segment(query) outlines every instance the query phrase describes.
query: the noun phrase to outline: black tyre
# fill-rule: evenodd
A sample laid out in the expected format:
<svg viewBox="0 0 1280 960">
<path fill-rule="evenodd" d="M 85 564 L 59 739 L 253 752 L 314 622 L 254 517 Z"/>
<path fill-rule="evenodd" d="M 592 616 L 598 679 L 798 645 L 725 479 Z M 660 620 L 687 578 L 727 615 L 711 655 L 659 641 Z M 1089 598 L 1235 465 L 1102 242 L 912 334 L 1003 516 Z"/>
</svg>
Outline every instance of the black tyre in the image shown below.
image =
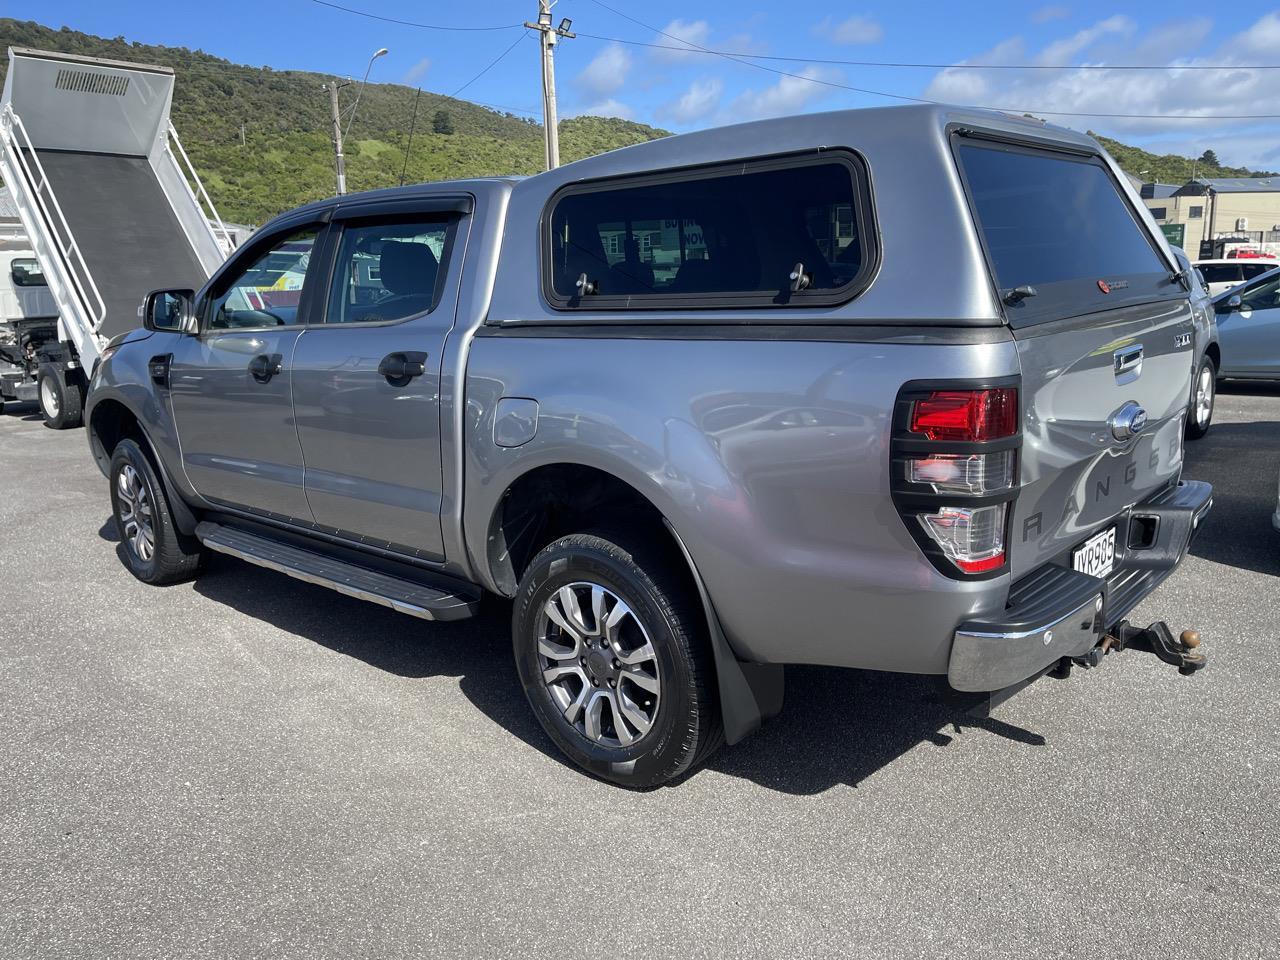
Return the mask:
<svg viewBox="0 0 1280 960">
<path fill-rule="evenodd" d="M 126 566 L 141 581 L 157 585 L 172 583 L 191 578 L 198 570 L 203 552 L 197 540 L 181 534 L 174 523 L 163 487 L 148 457 L 135 440 L 126 439 L 119 442 L 113 453 L 109 473 L 113 514 L 122 545 Z"/>
<path fill-rule="evenodd" d="M 65 382 L 61 370 L 53 364 L 42 364 L 38 371 L 38 401 L 46 426 L 55 429 L 68 429 L 80 426 L 82 422 L 83 390 L 74 374 L 70 377 L 71 383 Z"/>
<path fill-rule="evenodd" d="M 521 580 L 513 609 L 513 640 L 517 667 L 526 695 L 543 729 L 570 759 L 596 776 L 630 788 L 647 788 L 670 781 L 700 763 L 723 742 L 712 657 L 700 606 L 675 565 L 683 562 L 674 551 L 645 538 L 606 533 L 583 533 L 565 537 L 547 546 L 531 561 Z"/>
<path fill-rule="evenodd" d="M 1185 427 L 1185 436 L 1189 439 L 1200 439 L 1206 435 L 1211 425 L 1216 393 L 1217 368 L 1211 357 L 1206 356 L 1202 360 L 1193 380 Z"/>
</svg>

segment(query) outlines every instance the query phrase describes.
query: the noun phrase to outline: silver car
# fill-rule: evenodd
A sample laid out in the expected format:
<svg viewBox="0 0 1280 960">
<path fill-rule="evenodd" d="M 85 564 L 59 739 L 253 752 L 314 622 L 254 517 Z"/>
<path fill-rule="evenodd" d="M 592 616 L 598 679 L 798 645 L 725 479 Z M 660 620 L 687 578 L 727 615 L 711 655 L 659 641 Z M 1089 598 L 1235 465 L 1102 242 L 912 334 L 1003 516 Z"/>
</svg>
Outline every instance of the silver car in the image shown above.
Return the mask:
<svg viewBox="0 0 1280 960">
<path fill-rule="evenodd" d="M 1252 280 L 1217 296 L 1214 301 L 1221 357 L 1218 373 L 1221 377 L 1242 379 L 1271 380 L 1280 379 L 1280 267 L 1275 267 Z"/>
</svg>

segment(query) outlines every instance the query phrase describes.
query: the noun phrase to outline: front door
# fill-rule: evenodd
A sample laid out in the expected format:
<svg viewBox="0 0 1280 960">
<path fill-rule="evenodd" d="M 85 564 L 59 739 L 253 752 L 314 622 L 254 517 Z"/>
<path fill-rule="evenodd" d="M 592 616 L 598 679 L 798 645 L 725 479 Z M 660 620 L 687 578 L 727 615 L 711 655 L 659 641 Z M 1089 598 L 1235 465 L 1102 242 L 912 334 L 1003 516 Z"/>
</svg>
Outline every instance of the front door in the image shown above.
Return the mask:
<svg viewBox="0 0 1280 960">
<path fill-rule="evenodd" d="M 316 522 L 323 531 L 351 540 L 427 560 L 443 560 L 441 521 L 440 375 L 443 346 L 454 321 L 461 257 L 450 255 L 465 218 L 399 207 L 395 215 L 334 220 L 336 254 L 323 315 L 299 337 L 293 360 L 293 399 L 306 476 L 306 495 Z"/>
<path fill-rule="evenodd" d="M 1219 338 L 1223 362 L 1221 373 L 1227 375 L 1274 377 L 1280 376 L 1280 273 L 1265 278 L 1252 281 L 1240 292 L 1241 304 L 1237 311 L 1218 314 Z"/>
<path fill-rule="evenodd" d="M 199 336 L 184 338 L 175 351 L 170 368 L 170 391 L 186 475 L 197 492 L 210 501 L 278 519 L 310 524 L 312 520 L 303 485 L 303 462 L 292 409 L 291 372 L 295 349 L 309 306 L 309 290 L 313 281 L 312 252 L 322 227 L 304 226 L 260 239 L 236 258 L 242 269 L 231 268 L 213 285 L 196 307 L 201 326 Z"/>
</svg>

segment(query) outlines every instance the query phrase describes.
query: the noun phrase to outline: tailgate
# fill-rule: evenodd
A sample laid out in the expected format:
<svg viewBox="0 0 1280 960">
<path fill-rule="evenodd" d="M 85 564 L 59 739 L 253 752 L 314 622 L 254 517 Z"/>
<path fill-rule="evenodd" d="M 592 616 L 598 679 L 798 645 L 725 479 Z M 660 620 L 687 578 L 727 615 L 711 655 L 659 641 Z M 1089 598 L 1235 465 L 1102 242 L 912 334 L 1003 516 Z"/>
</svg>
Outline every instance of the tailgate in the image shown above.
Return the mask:
<svg viewBox="0 0 1280 960">
<path fill-rule="evenodd" d="M 1010 568 L 1014 579 L 1081 543 L 1088 535 L 1178 477 L 1182 463 L 1183 420 L 1188 401 L 1192 354 L 1192 313 L 1187 300 L 1172 300 L 1083 317 L 1067 329 L 1043 330 L 1035 325 L 1015 332 L 1022 370 L 1024 436 L 1020 472 L 1022 486 L 1010 526 Z M 1110 420 L 1131 402 L 1145 410 L 1146 424 L 1136 437 L 1125 441 L 1116 438 Z"/>
<path fill-rule="evenodd" d="M 1016 579 L 1108 528 L 1108 522 L 1178 477 L 1181 468 L 1183 418 L 1189 397 L 1194 336 L 1193 315 L 1186 289 L 1175 274 L 1180 268 L 1157 239 L 1157 228 L 1120 185 L 1114 168 L 1098 146 L 1079 141 L 1058 145 L 997 140 L 971 132 L 957 138 L 957 158 L 1000 302 L 1020 354 L 1022 445 L 1019 491 L 1007 529 L 1010 574 Z M 1131 418 L 1132 436 L 1118 424 Z"/>
</svg>

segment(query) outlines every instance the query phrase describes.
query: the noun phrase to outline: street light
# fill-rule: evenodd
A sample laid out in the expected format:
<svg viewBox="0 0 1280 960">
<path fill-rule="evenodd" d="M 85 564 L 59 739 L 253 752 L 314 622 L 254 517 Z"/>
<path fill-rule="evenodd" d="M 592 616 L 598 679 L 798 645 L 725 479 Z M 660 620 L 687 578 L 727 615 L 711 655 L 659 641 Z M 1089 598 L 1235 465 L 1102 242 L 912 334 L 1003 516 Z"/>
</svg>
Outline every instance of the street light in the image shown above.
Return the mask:
<svg viewBox="0 0 1280 960">
<path fill-rule="evenodd" d="M 357 107 L 365 85 L 368 79 L 372 66 L 375 60 L 385 55 L 389 52 L 387 48 L 383 47 L 374 52 L 370 58 L 364 75 L 361 82 L 355 98 L 344 134 L 344 138 L 349 131 L 353 121 Z"/>
</svg>

